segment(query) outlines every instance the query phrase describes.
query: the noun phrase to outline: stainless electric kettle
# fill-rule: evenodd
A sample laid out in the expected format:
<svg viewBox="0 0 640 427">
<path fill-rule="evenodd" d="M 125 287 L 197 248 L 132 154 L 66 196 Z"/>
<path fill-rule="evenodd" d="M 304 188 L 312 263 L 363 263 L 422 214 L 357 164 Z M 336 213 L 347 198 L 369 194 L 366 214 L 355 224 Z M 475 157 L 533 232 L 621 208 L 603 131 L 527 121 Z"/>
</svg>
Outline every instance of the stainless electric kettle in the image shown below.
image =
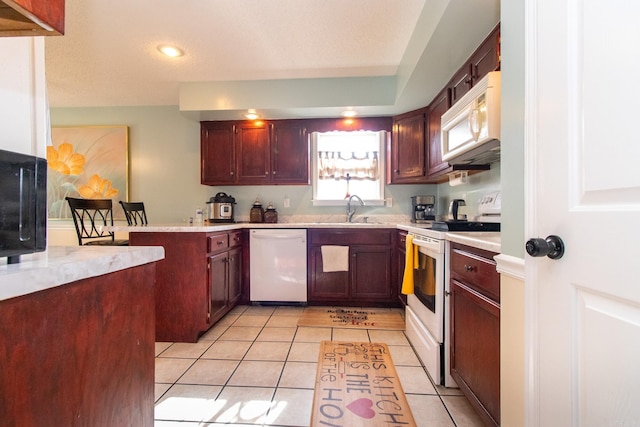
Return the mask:
<svg viewBox="0 0 640 427">
<path fill-rule="evenodd" d="M 466 220 L 466 216 L 463 218 L 459 218 L 459 207 L 462 206 L 466 206 L 465 200 L 463 199 L 454 199 L 450 202 L 449 211 L 449 216 L 451 220 L 456 221 L 462 220 Z"/>
</svg>

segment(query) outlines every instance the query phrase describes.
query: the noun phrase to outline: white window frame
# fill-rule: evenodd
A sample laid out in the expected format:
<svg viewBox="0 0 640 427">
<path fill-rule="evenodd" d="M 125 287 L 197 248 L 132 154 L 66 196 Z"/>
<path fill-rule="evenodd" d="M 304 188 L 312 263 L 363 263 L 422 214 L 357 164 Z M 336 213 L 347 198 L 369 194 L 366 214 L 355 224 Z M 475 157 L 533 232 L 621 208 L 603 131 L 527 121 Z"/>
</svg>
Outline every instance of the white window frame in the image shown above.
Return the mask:
<svg viewBox="0 0 640 427">
<path fill-rule="evenodd" d="M 318 199 L 317 195 L 318 183 L 318 154 L 317 137 L 319 132 L 311 132 L 312 162 L 311 161 L 312 172 L 312 185 L 313 191 L 312 206 L 346 206 L 348 200 L 344 199 Z M 378 168 L 379 166 L 378 194 L 379 198 L 373 199 L 363 199 L 364 203 L 369 206 L 385 206 L 384 192 L 385 182 L 385 163 L 386 159 L 385 152 L 386 144 L 389 133 L 386 131 L 377 131 L 379 138 L 379 145 Z M 351 131 L 355 133 L 360 131 Z"/>
</svg>

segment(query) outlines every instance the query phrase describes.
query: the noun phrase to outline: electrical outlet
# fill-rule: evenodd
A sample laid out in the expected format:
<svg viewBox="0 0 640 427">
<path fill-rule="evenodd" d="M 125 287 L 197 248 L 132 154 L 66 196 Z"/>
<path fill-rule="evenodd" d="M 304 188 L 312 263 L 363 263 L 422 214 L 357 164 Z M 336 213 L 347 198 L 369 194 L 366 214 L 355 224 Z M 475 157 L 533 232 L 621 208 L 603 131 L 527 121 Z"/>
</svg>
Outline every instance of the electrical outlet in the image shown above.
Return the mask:
<svg viewBox="0 0 640 427">
<path fill-rule="evenodd" d="M 392 207 L 393 205 L 393 199 L 391 197 L 387 197 L 389 198 L 386 198 L 386 206 L 388 207 Z"/>
<path fill-rule="evenodd" d="M 283 203 L 283 207 L 285 208 L 289 208 L 290 206 L 290 199 L 287 197 L 285 197 Z"/>
</svg>

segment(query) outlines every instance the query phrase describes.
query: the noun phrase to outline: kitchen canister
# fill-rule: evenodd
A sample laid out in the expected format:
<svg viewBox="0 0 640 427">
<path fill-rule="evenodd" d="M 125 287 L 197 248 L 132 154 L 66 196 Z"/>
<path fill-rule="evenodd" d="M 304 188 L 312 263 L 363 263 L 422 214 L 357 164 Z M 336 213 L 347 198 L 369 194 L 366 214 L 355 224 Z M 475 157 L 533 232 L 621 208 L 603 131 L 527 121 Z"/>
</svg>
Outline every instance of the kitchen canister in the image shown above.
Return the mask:
<svg viewBox="0 0 640 427">
<path fill-rule="evenodd" d="M 250 211 L 250 222 L 253 223 L 260 223 L 264 222 L 264 210 L 258 198 L 257 197 L 255 202 L 254 202 Z"/>
<path fill-rule="evenodd" d="M 264 222 L 267 223 L 277 223 L 278 221 L 278 214 L 271 202 L 270 202 L 264 214 Z"/>
</svg>

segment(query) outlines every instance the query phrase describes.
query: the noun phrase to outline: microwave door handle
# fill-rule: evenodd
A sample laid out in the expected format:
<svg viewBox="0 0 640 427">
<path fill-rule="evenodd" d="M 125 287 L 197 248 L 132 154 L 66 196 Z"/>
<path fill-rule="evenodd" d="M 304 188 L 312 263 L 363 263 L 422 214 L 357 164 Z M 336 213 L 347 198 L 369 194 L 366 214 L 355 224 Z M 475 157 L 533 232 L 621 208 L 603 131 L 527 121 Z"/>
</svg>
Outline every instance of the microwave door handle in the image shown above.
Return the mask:
<svg viewBox="0 0 640 427">
<path fill-rule="evenodd" d="M 469 129 L 472 136 L 476 142 L 479 138 L 481 127 L 479 121 L 479 117 L 480 113 L 477 105 L 475 101 L 469 111 L 468 119 Z"/>
</svg>

